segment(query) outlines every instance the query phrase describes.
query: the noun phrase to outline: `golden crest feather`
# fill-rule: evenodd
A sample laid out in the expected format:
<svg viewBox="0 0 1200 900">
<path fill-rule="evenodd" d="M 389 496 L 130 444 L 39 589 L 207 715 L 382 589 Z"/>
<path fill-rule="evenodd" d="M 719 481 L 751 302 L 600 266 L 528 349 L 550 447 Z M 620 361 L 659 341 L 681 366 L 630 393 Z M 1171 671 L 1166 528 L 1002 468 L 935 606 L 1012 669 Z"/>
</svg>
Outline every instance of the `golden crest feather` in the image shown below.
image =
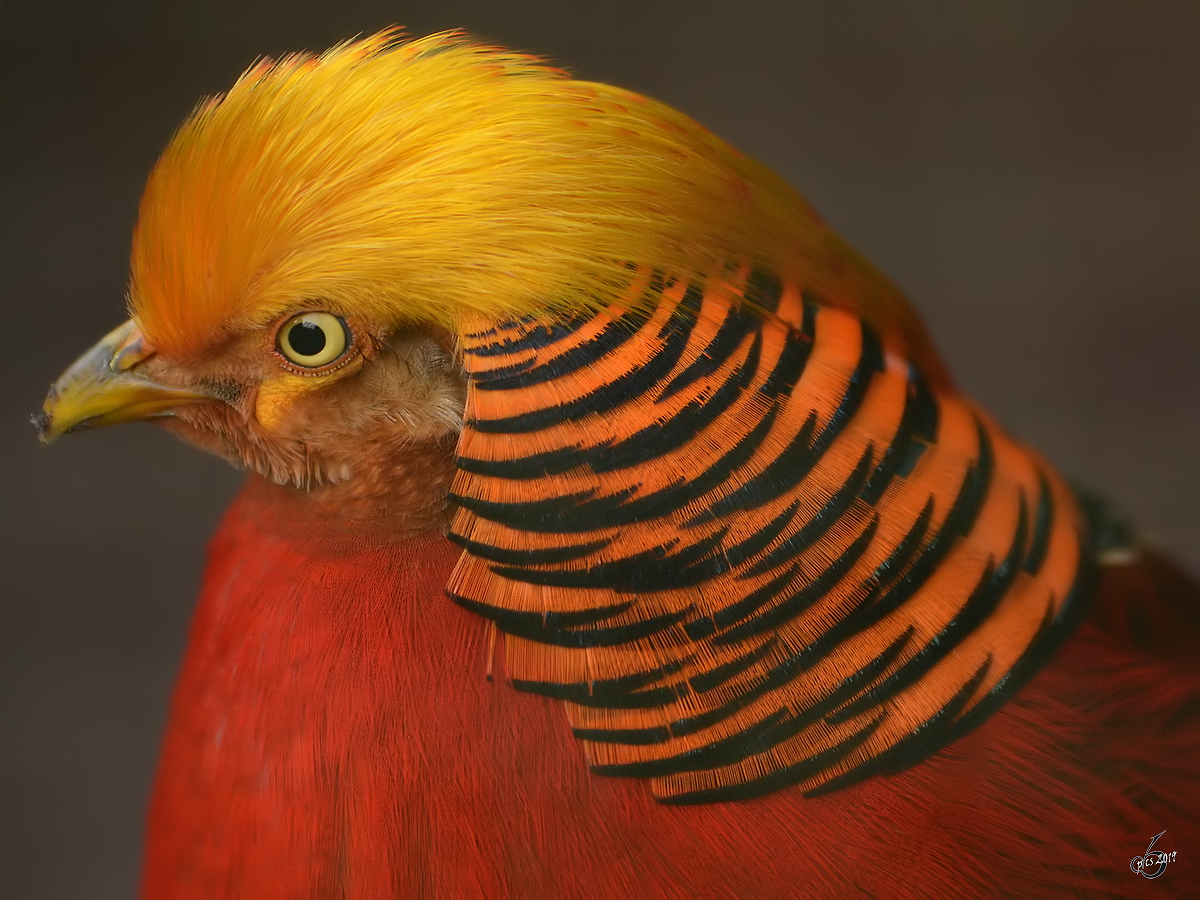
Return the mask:
<svg viewBox="0 0 1200 900">
<path fill-rule="evenodd" d="M 131 311 L 160 350 L 181 357 L 202 352 L 225 337 L 256 327 L 305 302 L 363 318 L 384 328 L 431 322 L 457 331 L 472 312 L 491 317 L 602 307 L 627 283 L 629 262 L 682 273 L 709 270 L 733 260 L 756 262 L 820 288 L 827 302 L 859 311 L 890 341 L 916 357 L 934 380 L 945 378 L 918 322 L 897 291 L 842 243 L 783 181 L 674 109 L 618 88 L 575 80 L 536 59 L 446 33 L 408 42 L 393 29 L 313 55 L 296 55 L 254 66 L 223 96 L 202 104 L 171 140 L 148 181 L 132 246 Z"/>
</svg>

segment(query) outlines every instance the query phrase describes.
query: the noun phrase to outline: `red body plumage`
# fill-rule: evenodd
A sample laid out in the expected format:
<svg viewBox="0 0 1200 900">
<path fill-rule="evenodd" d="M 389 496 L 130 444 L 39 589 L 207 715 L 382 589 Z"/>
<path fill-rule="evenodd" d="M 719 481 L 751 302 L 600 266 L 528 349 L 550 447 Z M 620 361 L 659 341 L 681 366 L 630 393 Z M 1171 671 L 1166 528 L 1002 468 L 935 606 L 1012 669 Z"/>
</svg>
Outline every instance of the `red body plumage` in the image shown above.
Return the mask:
<svg viewBox="0 0 1200 900">
<path fill-rule="evenodd" d="M 1195 663 L 1197 595 L 1168 565 L 1148 556 L 1138 566 L 1106 568 L 1086 619 L 1047 666 L 989 721 L 934 757 L 893 777 L 878 777 L 812 800 L 789 788 L 752 801 L 674 807 L 657 804 L 645 783 L 590 774 L 559 703 L 486 680 L 490 623 L 447 602 L 442 590 L 461 550 L 432 534 L 402 541 L 383 532 L 354 530 L 307 506 L 301 496 L 255 479 L 229 512 L 211 547 L 211 560 L 173 708 L 150 815 L 144 894 L 147 898 L 508 897 L 740 897 L 1189 896 L 1198 883 L 1200 790 L 1193 751 L 1200 742 L 1200 674 Z M 1130 872 L 1129 862 L 1164 828 L 1156 848 L 1178 853 L 1161 878 L 1151 881 Z"/>
</svg>

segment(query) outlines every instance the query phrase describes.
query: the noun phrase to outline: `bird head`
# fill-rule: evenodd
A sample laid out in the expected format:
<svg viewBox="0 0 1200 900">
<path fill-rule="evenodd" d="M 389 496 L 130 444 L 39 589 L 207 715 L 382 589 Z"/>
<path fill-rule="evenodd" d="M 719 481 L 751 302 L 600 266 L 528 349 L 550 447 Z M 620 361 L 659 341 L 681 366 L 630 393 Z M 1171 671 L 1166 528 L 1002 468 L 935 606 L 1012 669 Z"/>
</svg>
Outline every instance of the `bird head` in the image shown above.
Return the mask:
<svg viewBox="0 0 1200 900">
<path fill-rule="evenodd" d="M 44 440 L 84 427 L 157 416 L 187 439 L 277 481 L 305 488 L 382 476 L 388 460 L 416 445 L 451 447 L 463 415 L 466 382 L 456 358 L 456 336 L 484 321 L 603 307 L 629 282 L 630 263 L 685 275 L 747 260 L 823 286 L 826 299 L 863 312 L 932 369 L 937 365 L 917 322 L 895 291 L 839 241 L 784 182 L 675 110 L 618 88 L 573 80 L 533 58 L 476 43 L 455 32 L 407 42 L 390 30 L 325 52 L 256 64 L 223 96 L 202 103 L 173 137 L 148 179 L 133 239 L 128 321 L 108 335 L 58 379 L 37 419 Z"/>
</svg>

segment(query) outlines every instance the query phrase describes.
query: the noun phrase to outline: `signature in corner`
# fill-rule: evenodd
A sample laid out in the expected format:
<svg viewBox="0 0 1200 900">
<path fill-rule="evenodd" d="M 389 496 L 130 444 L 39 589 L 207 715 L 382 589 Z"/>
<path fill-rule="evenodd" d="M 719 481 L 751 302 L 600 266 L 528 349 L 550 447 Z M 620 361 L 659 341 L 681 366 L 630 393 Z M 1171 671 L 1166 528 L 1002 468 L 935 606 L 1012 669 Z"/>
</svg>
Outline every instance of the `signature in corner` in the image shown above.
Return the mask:
<svg viewBox="0 0 1200 900">
<path fill-rule="evenodd" d="M 1177 851 L 1166 852 L 1153 849 L 1156 842 L 1165 832 L 1165 830 L 1152 838 L 1144 855 L 1134 857 L 1130 863 L 1130 868 L 1133 873 L 1151 879 L 1161 876 L 1165 871 L 1169 863 L 1175 861 Z"/>
</svg>

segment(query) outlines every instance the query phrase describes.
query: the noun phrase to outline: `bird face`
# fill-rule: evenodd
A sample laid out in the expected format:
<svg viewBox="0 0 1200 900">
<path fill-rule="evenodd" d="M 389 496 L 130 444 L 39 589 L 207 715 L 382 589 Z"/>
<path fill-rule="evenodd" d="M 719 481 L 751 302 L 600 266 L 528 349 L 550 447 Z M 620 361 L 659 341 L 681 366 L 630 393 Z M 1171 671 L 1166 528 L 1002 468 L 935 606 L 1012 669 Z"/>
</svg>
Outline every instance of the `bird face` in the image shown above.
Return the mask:
<svg viewBox="0 0 1200 900">
<path fill-rule="evenodd" d="M 189 442 L 276 481 L 309 490 L 344 485 L 363 495 L 384 492 L 389 474 L 413 448 L 436 444 L 447 458 L 461 425 L 465 386 L 450 337 L 427 328 L 389 332 L 384 327 L 310 306 L 290 311 L 264 327 L 250 329 L 193 358 L 172 357 L 153 346 L 133 318 L 107 335 L 66 371 L 53 386 L 36 421 L 45 443 L 68 431 L 153 417 Z"/>
</svg>

